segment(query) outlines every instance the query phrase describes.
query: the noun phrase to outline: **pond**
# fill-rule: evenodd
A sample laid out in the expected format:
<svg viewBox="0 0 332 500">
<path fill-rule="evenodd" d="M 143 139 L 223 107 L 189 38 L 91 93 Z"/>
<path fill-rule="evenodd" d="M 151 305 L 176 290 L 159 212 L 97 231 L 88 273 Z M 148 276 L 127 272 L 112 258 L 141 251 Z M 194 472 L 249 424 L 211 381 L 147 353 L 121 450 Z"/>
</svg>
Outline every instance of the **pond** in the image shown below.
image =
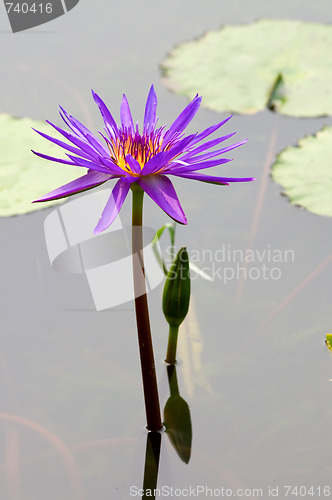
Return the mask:
<svg viewBox="0 0 332 500">
<path fill-rule="evenodd" d="M 189 407 L 192 429 L 192 448 L 176 451 L 168 433 L 162 433 L 158 471 L 153 459 L 160 435 L 153 436 L 148 448 L 133 301 L 97 311 L 85 274 L 57 272 L 50 265 L 44 235 L 44 219 L 54 212 L 54 207 L 25 215 L 1 218 L 1 341 L 0 346 L 1 400 L 0 423 L 0 496 L 9 500 L 98 500 L 138 498 L 143 484 L 160 488 L 160 496 L 211 498 L 225 496 L 257 498 L 329 497 L 332 486 L 332 441 L 329 432 L 332 415 L 332 357 L 325 345 L 325 335 L 332 332 L 331 317 L 332 241 L 331 220 L 292 206 L 270 178 L 270 167 L 278 151 L 332 122 L 331 118 L 295 119 L 265 111 L 254 115 L 235 115 L 223 128 L 223 133 L 237 132 L 236 140 L 248 139 L 247 144 L 232 152 L 235 160 L 228 166 L 219 167 L 218 174 L 257 178 L 256 182 L 223 187 L 175 179 L 177 192 L 188 218 L 188 225 L 176 228 L 176 247 L 187 246 L 190 258 L 212 279 L 193 278 L 190 312 L 180 332 L 176 373 L 179 393 Z M 82 2 L 62 17 L 35 29 L 12 34 L 3 8 L 0 18 L 1 112 L 61 123 L 56 110 L 59 104 L 94 130 L 100 130 L 102 125 L 91 96 L 91 87 L 104 98 L 117 119 L 122 93 L 126 93 L 135 118 L 141 121 L 146 97 L 152 82 L 157 90 L 159 123 L 170 124 L 188 101 L 166 89 L 159 66 L 174 46 L 224 24 L 246 23 L 263 17 L 332 22 L 330 1 L 281 0 L 277 3 L 203 0 L 120 2 L 101 0 L 95 4 Z M 168 328 L 161 309 L 162 283 L 148 293 L 156 366 L 162 410 L 170 396 L 167 368 L 165 362 Z M 201 108 L 188 129 L 190 134 L 204 129 L 227 116 Z M 145 225 L 156 230 L 170 219 L 147 198 L 144 210 Z M 123 226 L 130 225 L 131 205 L 129 198 L 122 208 L 120 219 Z M 161 238 L 162 251 L 167 252 L 167 234 Z M 115 295 L 121 279 L 109 284 Z"/>
</svg>

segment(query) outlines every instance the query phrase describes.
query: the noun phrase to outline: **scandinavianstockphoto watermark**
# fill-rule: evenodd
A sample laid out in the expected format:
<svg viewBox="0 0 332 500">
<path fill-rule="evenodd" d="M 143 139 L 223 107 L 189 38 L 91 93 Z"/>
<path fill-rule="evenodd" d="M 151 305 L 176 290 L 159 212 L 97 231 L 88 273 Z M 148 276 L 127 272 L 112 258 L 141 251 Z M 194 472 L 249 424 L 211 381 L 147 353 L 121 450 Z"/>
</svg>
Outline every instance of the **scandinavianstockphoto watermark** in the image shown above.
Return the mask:
<svg viewBox="0 0 332 500">
<path fill-rule="evenodd" d="M 105 188 L 79 197 L 56 208 L 48 214 L 44 222 L 45 240 L 50 262 L 54 270 L 67 273 L 84 274 L 86 278 L 97 311 L 124 304 L 135 298 L 132 275 L 133 266 L 141 273 L 140 255 L 132 255 L 131 234 L 132 229 L 123 225 L 119 216 L 102 235 L 94 236 L 93 230 L 103 208 L 112 194 L 111 188 Z M 202 278 L 221 281 L 226 284 L 233 280 L 250 279 L 279 280 L 288 265 L 295 261 L 295 251 L 290 249 L 276 249 L 269 244 L 264 249 L 246 250 L 236 249 L 227 243 L 214 250 L 208 249 L 199 250 L 188 249 L 191 279 Z M 156 254 L 163 255 L 168 270 L 177 250 L 169 246 L 161 253 L 159 240 L 155 238 L 156 229 L 144 227 L 145 245 L 143 250 L 145 263 L 145 277 L 147 292 L 151 291 L 163 282 L 164 273 Z M 178 267 L 178 272 L 188 272 L 188 265 Z"/>
<path fill-rule="evenodd" d="M 13 33 L 20 32 L 49 22 L 63 15 L 75 7 L 79 2 L 79 0 L 39 0 L 35 1 L 31 0 L 17 0 L 11 1 L 3 0 L 7 14 Z"/>
<path fill-rule="evenodd" d="M 226 284 L 234 280 L 251 280 L 255 281 L 262 280 L 271 280 L 276 281 L 281 279 L 286 266 L 295 262 L 295 251 L 292 249 L 286 249 L 274 248 L 269 243 L 266 247 L 259 249 L 246 249 L 246 250 L 234 248 L 229 244 L 223 244 L 220 248 L 212 250 L 208 249 L 194 250 L 196 249 L 188 249 L 191 279 L 195 279 L 199 277 L 204 273 L 211 281 L 219 280 Z M 172 251 L 172 247 L 166 248 L 167 258 L 171 259 Z"/>
</svg>

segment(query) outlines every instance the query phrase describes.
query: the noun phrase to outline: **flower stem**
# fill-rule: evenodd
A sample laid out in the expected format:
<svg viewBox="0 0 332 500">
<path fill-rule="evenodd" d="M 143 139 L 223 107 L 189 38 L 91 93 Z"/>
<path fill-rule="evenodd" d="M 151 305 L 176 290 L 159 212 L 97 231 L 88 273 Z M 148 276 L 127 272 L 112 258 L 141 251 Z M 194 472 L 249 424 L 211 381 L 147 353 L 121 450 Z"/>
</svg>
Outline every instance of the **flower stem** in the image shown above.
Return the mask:
<svg viewBox="0 0 332 500">
<path fill-rule="evenodd" d="M 147 424 L 147 429 L 151 431 L 156 431 L 162 429 L 161 417 L 153 351 L 146 290 L 143 251 L 142 221 L 143 217 L 143 198 L 144 192 L 136 183 L 132 185 L 133 198 L 132 213 L 132 250 L 136 316 L 142 375 Z"/>
<path fill-rule="evenodd" d="M 168 340 L 167 353 L 165 361 L 171 364 L 176 362 L 176 355 L 177 343 L 179 326 L 170 325 L 169 330 L 169 336 Z"/>
</svg>

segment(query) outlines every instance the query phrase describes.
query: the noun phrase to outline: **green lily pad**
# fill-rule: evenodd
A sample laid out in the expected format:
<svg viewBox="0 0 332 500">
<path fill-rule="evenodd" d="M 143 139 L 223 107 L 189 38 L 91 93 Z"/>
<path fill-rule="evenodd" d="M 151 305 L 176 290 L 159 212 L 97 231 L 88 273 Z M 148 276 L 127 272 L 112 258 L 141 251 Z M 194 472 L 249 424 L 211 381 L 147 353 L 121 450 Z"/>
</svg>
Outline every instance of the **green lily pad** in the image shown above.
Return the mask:
<svg viewBox="0 0 332 500">
<path fill-rule="evenodd" d="M 301 139 L 296 147 L 288 147 L 280 153 L 272 167 L 272 178 L 284 188 L 284 194 L 288 196 L 291 202 L 296 205 L 303 207 L 313 213 L 326 216 L 332 216 L 332 127 L 325 127 L 314 135 L 307 136 Z"/>
<path fill-rule="evenodd" d="M 241 113 L 254 113 L 269 108 L 282 114 L 305 117 L 332 114 L 332 26 L 328 25 L 289 20 L 261 20 L 245 25 L 226 26 L 217 31 L 208 32 L 198 39 L 181 44 L 172 51 L 162 65 L 165 75 L 166 85 L 171 89 L 190 98 L 197 93 L 203 95 L 203 104 L 210 109 L 221 112 L 226 110 Z"/>
<path fill-rule="evenodd" d="M 33 131 L 31 127 L 52 135 L 52 128 L 43 122 L 26 118 L 15 118 L 7 114 L 0 114 L 0 216 L 9 216 L 31 212 L 63 201 L 40 203 L 32 204 L 33 200 L 80 176 L 78 169 L 65 165 L 41 159 L 32 153 L 31 149 L 53 156 L 58 157 L 60 148 L 46 140 Z"/>
<path fill-rule="evenodd" d="M 332 334 L 326 334 L 326 338 L 325 342 L 329 350 L 332 351 Z"/>
</svg>

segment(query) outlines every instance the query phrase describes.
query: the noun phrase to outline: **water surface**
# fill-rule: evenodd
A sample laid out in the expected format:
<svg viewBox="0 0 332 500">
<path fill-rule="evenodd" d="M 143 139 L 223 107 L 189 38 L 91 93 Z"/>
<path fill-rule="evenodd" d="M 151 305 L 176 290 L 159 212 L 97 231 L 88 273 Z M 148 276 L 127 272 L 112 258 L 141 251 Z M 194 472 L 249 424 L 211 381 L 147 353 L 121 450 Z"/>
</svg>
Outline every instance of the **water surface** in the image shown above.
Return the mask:
<svg viewBox="0 0 332 500">
<path fill-rule="evenodd" d="M 331 221 L 291 206 L 267 174 L 276 152 L 331 122 L 330 118 L 303 120 L 281 117 L 266 112 L 251 116 L 234 116 L 224 129 L 226 133 L 237 130 L 237 140 L 248 137 L 248 144 L 233 153 L 234 162 L 222 171 L 235 176 L 256 176 L 257 183 L 226 188 L 177 180 L 176 187 L 190 224 L 177 229 L 177 246 L 184 244 L 214 281 L 194 280 L 190 315 L 181 333 L 177 374 L 180 394 L 190 406 L 193 434 L 190 464 L 182 463 L 166 435 L 162 435 L 158 485 L 181 490 L 191 487 L 246 489 L 252 499 L 258 497 L 260 488 L 267 499 L 270 489 L 278 487 L 278 499 L 286 498 L 285 485 L 304 486 L 302 498 L 324 496 L 324 486 L 331 486 L 332 445 L 330 439 L 332 359 L 324 344 L 325 334 L 331 331 Z M 0 365 L 1 377 L 0 450 L 1 497 L 10 500 L 129 499 L 143 483 L 146 436 L 133 303 L 97 312 L 84 275 L 57 273 L 49 265 L 42 225 L 50 209 L 23 216 L 1 219 L 1 326 Z M 158 96 L 160 123 L 170 123 L 187 102 L 164 88 L 158 65 L 174 45 L 226 23 L 245 23 L 261 17 L 286 18 L 332 22 L 332 12 L 328 1 L 230 2 L 219 1 L 109 2 L 102 0 L 97 5 L 82 2 L 67 15 L 32 31 L 11 35 L 5 16 L 0 17 L 1 111 L 60 122 L 56 111 L 59 103 L 96 131 L 102 125 L 90 94 L 91 87 L 102 95 L 117 118 L 122 92 L 126 92 L 135 117 L 141 120 L 148 87 L 154 82 Z M 149 294 L 149 301 L 162 408 L 170 395 L 164 360 L 168 329 L 161 313 L 161 285 Z M 195 132 L 222 119 L 220 114 L 201 109 L 188 130 Z M 168 221 L 162 212 L 146 199 L 145 224 L 156 229 Z M 120 212 L 123 225 L 130 223 L 130 199 Z M 250 248 L 255 259 L 246 267 L 240 258 Z M 262 264 L 268 269 L 264 278 Z M 209 497 L 207 489 L 200 497 Z"/>
</svg>

